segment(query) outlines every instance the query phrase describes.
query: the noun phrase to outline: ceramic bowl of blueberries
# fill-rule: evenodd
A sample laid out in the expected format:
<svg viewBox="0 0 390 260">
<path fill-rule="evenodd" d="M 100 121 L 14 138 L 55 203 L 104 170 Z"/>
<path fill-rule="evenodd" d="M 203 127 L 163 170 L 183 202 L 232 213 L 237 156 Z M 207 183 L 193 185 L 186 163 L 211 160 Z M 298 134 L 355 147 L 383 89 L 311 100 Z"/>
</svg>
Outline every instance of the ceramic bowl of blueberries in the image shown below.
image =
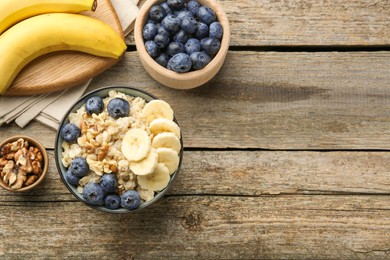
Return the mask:
<svg viewBox="0 0 390 260">
<path fill-rule="evenodd" d="M 64 184 L 73 195 L 80 201 L 97 210 L 110 213 L 130 213 L 146 208 L 163 197 L 172 184 L 179 172 L 182 160 L 183 150 L 183 142 L 179 125 L 169 104 L 142 90 L 125 86 L 111 86 L 98 89 L 88 93 L 75 102 L 67 112 L 61 122 L 56 135 L 55 146 L 55 160 L 58 172 Z M 144 152 L 144 156 L 139 155 Z"/>
<path fill-rule="evenodd" d="M 203 85 L 214 77 L 222 66 L 228 51 L 230 40 L 230 31 L 228 18 L 219 4 L 214 0 L 148 0 L 142 7 L 136 22 L 134 30 L 135 42 L 140 59 L 147 72 L 158 82 L 168 87 L 178 89 L 190 89 Z"/>
</svg>

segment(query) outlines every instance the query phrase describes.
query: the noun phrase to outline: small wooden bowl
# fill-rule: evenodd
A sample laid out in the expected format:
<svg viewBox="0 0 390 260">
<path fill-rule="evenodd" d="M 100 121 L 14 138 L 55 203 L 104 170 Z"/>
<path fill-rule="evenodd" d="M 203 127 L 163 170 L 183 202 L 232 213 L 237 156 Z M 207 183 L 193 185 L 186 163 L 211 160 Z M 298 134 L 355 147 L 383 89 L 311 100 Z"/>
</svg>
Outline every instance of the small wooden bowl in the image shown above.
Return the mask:
<svg viewBox="0 0 390 260">
<path fill-rule="evenodd" d="M 0 143 L 0 151 L 5 144 L 14 142 L 21 138 L 29 142 L 29 146 L 33 146 L 37 148 L 41 151 L 43 157 L 43 161 L 42 172 L 38 179 L 32 184 L 28 186 L 25 186 L 19 189 L 12 189 L 4 182 L 2 177 L 0 177 L 0 186 L 7 190 L 14 192 L 24 192 L 29 191 L 33 189 L 39 185 L 45 178 L 47 174 L 48 168 L 48 157 L 47 152 L 43 145 L 36 140 L 30 137 L 21 135 L 17 135 L 19 136 L 14 136 L 7 139 Z M 2 158 L 2 156 L 0 153 L 0 158 Z"/>
<path fill-rule="evenodd" d="M 137 18 L 134 31 L 135 42 L 140 59 L 144 67 L 151 77 L 162 84 L 169 87 L 177 89 L 189 89 L 197 87 L 206 83 L 216 75 L 222 66 L 228 51 L 230 40 L 230 30 L 228 18 L 219 4 L 213 0 L 197 0 L 202 5 L 207 6 L 213 9 L 217 16 L 217 19 L 221 24 L 223 28 L 223 37 L 221 43 L 221 47 L 218 53 L 206 67 L 200 70 L 187 72 L 188 73 L 177 73 L 167 69 L 157 63 L 147 52 L 145 48 L 142 33 L 144 25 L 149 16 L 148 15 L 149 9 L 154 5 L 163 2 L 163 0 L 148 0 L 142 7 Z"/>
</svg>

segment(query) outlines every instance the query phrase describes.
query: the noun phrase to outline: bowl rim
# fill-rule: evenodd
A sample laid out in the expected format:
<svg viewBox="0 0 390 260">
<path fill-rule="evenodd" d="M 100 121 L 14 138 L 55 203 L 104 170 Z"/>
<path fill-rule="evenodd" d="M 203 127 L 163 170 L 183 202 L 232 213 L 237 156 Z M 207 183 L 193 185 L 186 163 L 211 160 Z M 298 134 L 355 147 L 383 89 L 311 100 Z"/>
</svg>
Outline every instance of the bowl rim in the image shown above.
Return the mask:
<svg viewBox="0 0 390 260">
<path fill-rule="evenodd" d="M 142 34 L 142 30 L 147 17 L 147 12 L 154 4 L 163 2 L 165 0 L 148 0 L 140 9 L 138 18 L 136 20 L 134 31 L 134 38 L 139 57 L 144 62 L 159 74 L 163 75 L 170 78 L 175 81 L 182 82 L 195 80 L 207 73 L 211 73 L 213 69 L 218 67 L 225 58 L 229 48 L 230 42 L 230 27 L 228 17 L 219 3 L 214 0 L 196 0 L 203 5 L 211 7 L 217 15 L 218 21 L 223 25 L 223 36 L 221 42 L 221 48 L 216 55 L 207 66 L 200 70 L 197 70 L 184 73 L 178 73 L 170 70 L 160 65 L 148 54 L 144 45 L 144 42 Z"/>
<path fill-rule="evenodd" d="M 128 86 L 118 85 L 113 85 L 111 86 L 107 86 L 95 89 L 85 94 L 74 102 L 66 112 L 60 122 L 56 135 L 54 146 L 54 154 L 56 166 L 61 179 L 64 184 L 71 193 L 80 201 L 91 208 L 103 212 L 115 214 L 119 214 L 134 213 L 151 206 L 162 198 L 163 198 L 165 194 L 170 188 L 173 184 L 177 177 L 180 171 L 183 158 L 184 147 L 182 133 L 180 138 L 181 148 L 179 155 L 179 164 L 177 170 L 170 176 L 170 180 L 167 186 L 163 190 L 156 193 L 151 201 L 143 203 L 137 208 L 133 210 L 128 210 L 123 208 L 119 208 L 114 210 L 106 208 L 103 206 L 97 206 L 91 205 L 86 202 L 82 198 L 75 188 L 72 188 L 70 184 L 66 180 L 64 174 L 66 173 L 62 171 L 62 167 L 65 168 L 62 163 L 59 159 L 59 153 L 62 153 L 62 145 L 59 143 L 61 139 L 60 135 L 60 131 L 62 127 L 67 121 L 67 119 L 72 110 L 77 109 L 75 107 L 77 104 L 99 92 L 108 91 L 113 90 L 124 89 L 132 91 L 139 92 L 151 98 L 149 102 L 152 100 L 160 99 L 152 94 L 144 90 L 137 88 Z M 180 126 L 175 116 L 174 121 L 180 128 Z M 126 94 L 132 96 L 132 95 L 125 93 Z"/>
<path fill-rule="evenodd" d="M 10 137 L 9 137 L 4 140 L 0 143 L 0 149 L 7 143 L 16 141 L 17 140 L 22 138 L 28 141 L 29 145 L 33 145 L 41 151 L 43 158 L 43 165 L 42 172 L 38 179 L 32 184 L 28 186 L 26 186 L 16 190 L 12 189 L 7 185 L 4 182 L 0 177 L 0 186 L 5 189 L 9 191 L 16 192 L 25 192 L 33 190 L 36 187 L 43 182 L 47 175 L 49 162 L 48 158 L 48 154 L 46 148 L 36 139 L 26 135 L 15 135 Z"/>
</svg>

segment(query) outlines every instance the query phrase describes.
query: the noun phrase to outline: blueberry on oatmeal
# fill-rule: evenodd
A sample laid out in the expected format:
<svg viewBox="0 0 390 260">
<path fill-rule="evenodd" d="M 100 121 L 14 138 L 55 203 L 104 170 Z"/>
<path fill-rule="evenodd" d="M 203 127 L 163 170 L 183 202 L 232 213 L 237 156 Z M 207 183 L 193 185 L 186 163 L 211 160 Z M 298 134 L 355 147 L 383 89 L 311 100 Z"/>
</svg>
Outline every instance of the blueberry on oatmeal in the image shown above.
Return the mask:
<svg viewBox="0 0 390 260">
<path fill-rule="evenodd" d="M 89 171 L 89 166 L 85 158 L 81 157 L 76 157 L 72 162 L 70 168 L 69 168 L 70 170 L 76 177 L 81 178 L 87 175 Z"/>
<path fill-rule="evenodd" d="M 121 197 L 121 206 L 126 209 L 131 210 L 138 208 L 141 202 L 140 196 L 138 192 L 134 190 L 128 190 L 122 194 Z"/>
<path fill-rule="evenodd" d="M 106 208 L 114 210 L 114 209 L 118 209 L 120 206 L 121 199 L 120 199 L 119 195 L 115 194 L 108 194 L 104 199 L 104 205 Z"/>
<path fill-rule="evenodd" d="M 68 170 L 65 174 L 65 178 L 68 183 L 72 185 L 77 186 L 79 182 L 80 178 L 75 175 L 74 174 L 69 168 Z"/>
<path fill-rule="evenodd" d="M 118 187 L 116 175 L 112 173 L 108 174 L 104 174 L 101 178 L 100 181 L 100 185 L 105 193 L 112 193 L 116 192 Z"/>
<path fill-rule="evenodd" d="M 76 126 L 76 125 L 72 123 L 69 123 L 62 127 L 61 132 L 60 131 L 61 136 L 65 142 L 72 143 L 76 142 L 78 137 L 80 137 L 81 133 L 80 128 Z"/>
<path fill-rule="evenodd" d="M 84 199 L 88 204 L 96 206 L 100 206 L 103 205 L 104 201 L 104 192 L 100 185 L 96 183 L 92 182 L 90 183 L 89 183 L 84 187 L 83 192 L 82 194 Z"/>
<path fill-rule="evenodd" d="M 87 114 L 91 115 L 94 114 L 98 114 L 102 112 L 104 108 L 104 106 L 102 98 L 98 96 L 93 96 L 87 100 L 85 105 Z"/>
<path fill-rule="evenodd" d="M 107 106 L 108 114 L 115 119 L 117 119 L 121 117 L 125 117 L 129 115 L 130 109 L 130 107 L 129 102 L 122 98 L 114 98 L 110 100 Z"/>
</svg>

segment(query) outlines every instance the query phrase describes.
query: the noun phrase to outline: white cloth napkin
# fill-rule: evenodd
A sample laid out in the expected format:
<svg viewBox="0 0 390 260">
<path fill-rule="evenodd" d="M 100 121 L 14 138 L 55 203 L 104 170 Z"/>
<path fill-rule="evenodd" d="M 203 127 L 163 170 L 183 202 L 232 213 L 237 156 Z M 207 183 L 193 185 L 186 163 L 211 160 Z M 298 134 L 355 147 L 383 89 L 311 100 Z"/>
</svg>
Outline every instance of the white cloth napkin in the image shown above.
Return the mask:
<svg viewBox="0 0 390 260">
<path fill-rule="evenodd" d="M 0 126 L 3 124 L 8 124 L 15 120 L 16 124 L 22 128 L 26 126 L 33 119 L 53 129 L 57 130 L 60 122 L 66 112 L 74 102 L 82 96 L 87 88 L 92 79 L 80 85 L 64 91 L 31 96 L 22 96 L 8 97 L 0 96 Z M 114 8 L 117 14 L 125 35 L 126 36 L 133 30 L 135 21 L 139 11 L 137 5 L 139 1 L 137 0 L 111 0 Z"/>
</svg>

